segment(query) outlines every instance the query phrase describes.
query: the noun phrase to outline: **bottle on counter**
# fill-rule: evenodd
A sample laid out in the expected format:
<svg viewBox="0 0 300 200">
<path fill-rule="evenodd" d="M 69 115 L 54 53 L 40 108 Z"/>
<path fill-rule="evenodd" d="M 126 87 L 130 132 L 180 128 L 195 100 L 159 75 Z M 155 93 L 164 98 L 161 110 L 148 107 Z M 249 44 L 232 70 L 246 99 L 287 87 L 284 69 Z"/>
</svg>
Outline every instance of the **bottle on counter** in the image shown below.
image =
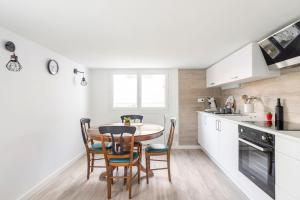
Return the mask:
<svg viewBox="0 0 300 200">
<path fill-rule="evenodd" d="M 281 105 L 280 98 L 277 99 L 277 104 L 275 108 L 275 125 L 277 130 L 283 130 L 284 126 L 283 128 L 284 123 L 284 119 L 283 106 Z"/>
</svg>

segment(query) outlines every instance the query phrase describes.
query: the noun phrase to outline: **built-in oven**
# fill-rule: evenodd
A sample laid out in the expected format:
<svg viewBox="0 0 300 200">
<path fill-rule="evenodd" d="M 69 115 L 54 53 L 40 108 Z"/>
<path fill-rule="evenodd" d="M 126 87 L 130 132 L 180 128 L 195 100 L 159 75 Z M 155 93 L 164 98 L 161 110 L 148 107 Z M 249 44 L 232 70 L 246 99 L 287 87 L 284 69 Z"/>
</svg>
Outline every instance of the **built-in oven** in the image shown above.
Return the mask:
<svg viewBox="0 0 300 200">
<path fill-rule="evenodd" d="M 260 188 L 264 191 L 271 197 L 274 199 L 275 195 L 275 153 L 274 149 L 275 141 L 275 136 L 271 134 L 264 132 L 251 128 L 245 126 L 239 125 L 239 171 L 247 177 Z"/>
</svg>

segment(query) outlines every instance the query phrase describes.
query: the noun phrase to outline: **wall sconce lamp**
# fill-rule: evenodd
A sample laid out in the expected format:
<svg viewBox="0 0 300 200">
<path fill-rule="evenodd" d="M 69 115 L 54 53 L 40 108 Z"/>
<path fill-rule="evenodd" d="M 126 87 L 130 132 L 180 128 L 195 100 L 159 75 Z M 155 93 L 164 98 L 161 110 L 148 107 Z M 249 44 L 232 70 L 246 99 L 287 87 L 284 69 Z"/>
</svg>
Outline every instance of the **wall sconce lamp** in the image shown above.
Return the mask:
<svg viewBox="0 0 300 200">
<path fill-rule="evenodd" d="M 79 73 L 83 74 L 83 75 L 81 82 L 82 87 L 83 86 L 87 86 L 88 83 L 87 82 L 85 77 L 84 76 L 84 72 L 80 71 L 76 68 L 74 68 L 73 72 L 75 73 L 73 74 L 78 74 Z"/>
<path fill-rule="evenodd" d="M 5 43 L 5 49 L 8 51 L 13 53 L 10 58 L 9 62 L 6 64 L 6 68 L 10 71 L 17 72 L 21 71 L 22 67 L 23 66 L 19 63 L 18 59 L 18 56 L 15 55 L 15 44 L 13 42 L 9 41 Z"/>
</svg>

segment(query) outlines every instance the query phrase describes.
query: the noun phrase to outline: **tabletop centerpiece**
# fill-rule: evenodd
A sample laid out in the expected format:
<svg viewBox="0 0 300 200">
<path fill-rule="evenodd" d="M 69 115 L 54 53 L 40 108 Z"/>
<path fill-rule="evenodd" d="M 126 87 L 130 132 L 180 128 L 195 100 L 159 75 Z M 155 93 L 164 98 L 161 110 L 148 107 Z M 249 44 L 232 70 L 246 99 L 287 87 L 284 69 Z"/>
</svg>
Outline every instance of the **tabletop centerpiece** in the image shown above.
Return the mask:
<svg viewBox="0 0 300 200">
<path fill-rule="evenodd" d="M 131 121 L 130 117 L 124 117 L 124 125 L 126 126 L 130 126 L 131 122 Z"/>
</svg>

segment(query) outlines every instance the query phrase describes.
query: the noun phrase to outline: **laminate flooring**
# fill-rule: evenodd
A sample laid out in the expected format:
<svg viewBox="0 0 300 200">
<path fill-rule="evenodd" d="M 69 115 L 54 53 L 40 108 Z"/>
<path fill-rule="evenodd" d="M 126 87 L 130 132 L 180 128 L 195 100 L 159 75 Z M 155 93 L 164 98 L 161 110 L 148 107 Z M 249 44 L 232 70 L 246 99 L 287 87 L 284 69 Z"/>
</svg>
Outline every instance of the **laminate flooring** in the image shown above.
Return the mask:
<svg viewBox="0 0 300 200">
<path fill-rule="evenodd" d="M 172 183 L 169 183 L 167 176 L 167 170 L 154 171 L 154 176 L 150 178 L 148 186 L 143 172 L 140 185 L 134 180 L 132 189 L 133 199 L 140 200 L 247 200 L 247 198 L 213 162 L 207 157 L 205 153 L 200 150 L 172 150 L 171 161 Z M 105 170 L 101 168 L 96 168 L 87 182 L 86 177 L 86 157 L 83 157 L 77 161 L 70 167 L 56 177 L 48 184 L 30 198 L 33 200 L 102 200 L 107 199 L 107 188 L 106 181 L 99 181 L 99 174 Z M 123 180 L 116 181 L 112 187 L 112 199 L 119 200 L 128 199 L 128 192 L 123 184 Z M 161 167 L 167 163 L 161 162 L 151 162 L 151 168 L 156 167 Z M 124 169 L 120 169 L 120 173 Z"/>
</svg>

